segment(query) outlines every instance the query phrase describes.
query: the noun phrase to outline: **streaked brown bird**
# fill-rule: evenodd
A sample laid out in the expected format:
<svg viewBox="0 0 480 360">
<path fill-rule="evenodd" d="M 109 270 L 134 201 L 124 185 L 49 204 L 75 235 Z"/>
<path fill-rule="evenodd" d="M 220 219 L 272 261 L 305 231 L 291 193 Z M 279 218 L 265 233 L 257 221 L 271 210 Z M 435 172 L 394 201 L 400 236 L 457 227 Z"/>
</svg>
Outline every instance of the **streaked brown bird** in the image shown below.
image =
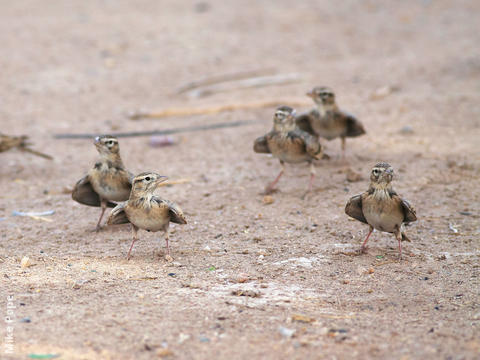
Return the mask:
<svg viewBox="0 0 480 360">
<path fill-rule="evenodd" d="M 306 113 L 299 115 L 296 120 L 299 128 L 313 135 L 330 140 L 340 137 L 342 142 L 342 158 L 345 158 L 346 140 L 347 137 L 356 137 L 366 133 L 364 127 L 361 122 L 352 115 L 339 109 L 335 101 L 335 95 L 332 89 L 325 87 L 316 87 L 306 94 L 313 99 L 317 107 Z"/>
<path fill-rule="evenodd" d="M 118 140 L 115 136 L 104 135 L 95 138 L 94 143 L 99 153 L 99 157 L 93 168 L 82 178 L 76 184 L 72 193 L 72 198 L 79 203 L 91 206 L 101 207 L 101 213 L 95 231 L 99 231 L 102 218 L 107 207 L 115 207 L 117 202 L 128 200 L 131 191 L 133 175 L 125 167 L 120 156 L 120 152 Z"/>
<path fill-rule="evenodd" d="M 181 224 L 186 224 L 187 222 L 180 207 L 174 203 L 156 196 L 154 193 L 159 184 L 167 180 L 167 177 L 150 172 L 145 172 L 136 176 L 133 180 L 133 187 L 129 199 L 124 203 L 117 205 L 111 212 L 106 223 L 110 225 L 128 223 L 132 223 L 133 239 L 126 258 L 129 259 L 134 244 L 138 239 L 137 233 L 139 228 L 152 232 L 163 231 L 165 234 L 167 253 L 167 259 L 171 259 L 169 243 L 169 235 L 168 231 L 170 222 Z"/>
<path fill-rule="evenodd" d="M 278 158 L 282 167 L 280 172 L 273 182 L 268 185 L 265 190 L 267 194 L 273 192 L 274 188 L 285 171 L 285 163 L 299 163 L 306 162 L 310 164 L 310 179 L 307 192 L 301 197 L 304 198 L 306 194 L 312 190 L 315 171 L 313 160 L 322 158 L 322 147 L 317 138 L 302 130 L 297 127 L 295 121 L 295 110 L 287 106 L 281 106 L 275 111 L 273 122 L 273 128 L 270 132 L 254 141 L 254 151 L 258 153 L 271 153 L 274 157 Z"/>
<path fill-rule="evenodd" d="M 9 150 L 13 148 L 17 148 L 21 151 L 30 153 L 50 160 L 53 159 L 51 156 L 32 149 L 30 148 L 31 144 L 28 141 L 28 136 L 24 135 L 20 136 L 13 136 L 2 134 L 0 132 L 0 152 L 4 152 Z"/>
<path fill-rule="evenodd" d="M 361 251 L 366 251 L 366 245 L 369 238 L 374 229 L 385 232 L 393 233 L 398 241 L 398 246 L 400 257 L 402 256 L 402 240 L 410 241 L 403 229 L 403 224 L 408 224 L 417 220 L 415 209 L 410 205 L 408 201 L 401 198 L 393 189 L 391 183 L 394 172 L 392 167 L 387 163 L 382 162 L 375 165 L 371 172 L 369 189 L 362 194 L 352 197 L 346 205 L 345 210 L 346 214 L 353 218 L 369 225 L 369 232 L 362 246 Z"/>
</svg>

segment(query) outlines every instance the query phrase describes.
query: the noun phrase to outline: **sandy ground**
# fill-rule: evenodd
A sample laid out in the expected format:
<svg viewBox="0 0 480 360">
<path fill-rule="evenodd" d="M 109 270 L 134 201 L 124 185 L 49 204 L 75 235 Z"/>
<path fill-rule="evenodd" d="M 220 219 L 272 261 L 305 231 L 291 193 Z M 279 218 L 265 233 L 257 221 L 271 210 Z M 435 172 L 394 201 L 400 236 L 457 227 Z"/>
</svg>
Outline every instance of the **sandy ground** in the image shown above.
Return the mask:
<svg viewBox="0 0 480 360">
<path fill-rule="evenodd" d="M 61 359 L 149 359 L 161 357 L 184 359 L 372 359 L 472 359 L 480 357 L 480 197 L 479 188 L 480 66 L 478 1 L 301 1 L 294 5 L 289 1 L 136 1 L 102 1 L 3 1 L 0 16 L 1 72 L 0 93 L 1 132 L 30 135 L 35 148 L 55 156 L 53 162 L 16 151 L 1 154 L 0 201 L 0 315 L 14 320 L 0 325 L 1 358 L 25 359 L 30 354 L 59 354 Z M 189 224 L 172 228 L 173 264 L 165 261 L 162 234 L 141 232 L 130 262 L 125 259 L 131 237 L 128 225 L 92 232 L 100 210 L 75 203 L 66 192 L 93 164 L 97 155 L 91 140 L 54 140 L 54 133 L 104 133 L 160 129 L 252 119 L 250 126 L 175 135 L 176 147 L 150 148 L 148 137 L 124 138 L 120 143 L 125 164 L 134 173 L 151 169 L 174 179 L 190 179 L 188 183 L 163 188 L 160 194 L 182 206 Z M 218 114 L 132 121 L 124 115 L 131 110 L 243 103 L 283 98 L 308 99 L 302 95 L 314 85 L 328 85 L 335 89 L 340 106 L 359 116 L 369 134 L 348 142 L 348 165 L 339 161 L 340 141 L 324 142 L 333 159 L 318 163 L 314 192 L 305 200 L 299 199 L 308 182 L 307 165 L 289 166 L 271 205 L 264 205 L 261 190 L 280 170 L 277 160 L 252 152 L 252 140 L 270 130 L 273 108 L 237 111 Z M 374 232 L 368 254 L 356 255 L 368 227 L 347 217 L 342 210 L 348 198 L 367 189 L 369 169 L 379 160 L 391 162 L 396 171 L 395 189 L 416 207 L 419 220 L 407 230 L 413 242 L 404 244 L 405 258 L 399 261 L 393 235 Z M 303 80 L 289 85 L 229 91 L 197 99 L 175 93 L 179 86 L 205 76 L 271 67 L 279 74 L 299 73 Z M 13 211 L 56 211 L 47 221 L 11 215 Z M 14 354 L 5 354 L 5 336 L 13 335 Z M 348 167 L 363 177 L 352 184 L 345 179 Z M 34 266 L 21 268 L 20 259 L 28 255 Z"/>
</svg>

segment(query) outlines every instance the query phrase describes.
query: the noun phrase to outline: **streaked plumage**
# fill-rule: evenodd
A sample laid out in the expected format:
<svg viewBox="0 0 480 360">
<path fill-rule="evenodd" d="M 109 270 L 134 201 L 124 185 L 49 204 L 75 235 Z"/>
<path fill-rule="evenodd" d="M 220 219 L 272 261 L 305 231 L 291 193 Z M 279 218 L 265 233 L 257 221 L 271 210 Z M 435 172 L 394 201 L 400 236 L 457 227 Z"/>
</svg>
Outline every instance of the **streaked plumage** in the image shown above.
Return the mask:
<svg viewBox="0 0 480 360">
<path fill-rule="evenodd" d="M 322 147 L 315 137 L 301 130 L 296 126 L 294 116 L 295 110 L 287 106 L 282 106 L 277 109 L 274 117 L 274 123 L 273 128 L 270 132 L 254 141 L 254 151 L 258 153 L 271 153 L 274 157 L 278 158 L 282 166 L 282 170 L 274 181 L 266 187 L 265 193 L 272 192 L 276 184 L 284 172 L 284 163 L 297 163 L 306 162 L 310 163 L 311 174 L 309 186 L 307 193 L 312 188 L 315 171 L 313 164 L 313 159 L 320 159 L 322 156 Z"/>
<path fill-rule="evenodd" d="M 155 190 L 159 184 L 168 179 L 155 173 L 145 172 L 136 176 L 133 180 L 133 187 L 129 199 L 124 203 L 117 205 L 111 212 L 106 223 L 110 225 L 116 224 L 131 223 L 133 231 L 133 239 L 127 258 L 130 258 L 130 254 L 134 244 L 137 239 L 137 232 L 139 228 L 152 232 L 163 231 L 165 234 L 167 253 L 170 257 L 169 238 L 168 230 L 170 222 L 181 224 L 186 224 L 186 220 L 180 207 L 174 203 L 154 195 Z"/>
<path fill-rule="evenodd" d="M 335 94 L 329 87 L 316 87 L 306 94 L 313 99 L 317 107 L 306 113 L 300 115 L 295 119 L 299 128 L 315 136 L 321 137 L 330 140 L 340 137 L 342 141 L 342 154 L 344 154 L 347 137 L 356 137 L 365 134 L 365 130 L 361 122 L 352 115 L 339 109 L 335 102 Z"/>
<path fill-rule="evenodd" d="M 92 169 L 81 179 L 76 184 L 72 193 L 72 198 L 79 203 L 91 206 L 102 207 L 102 211 L 96 227 L 97 232 L 100 228 L 100 224 L 106 207 L 116 207 L 115 202 L 125 201 L 129 198 L 132 182 L 133 174 L 126 170 L 120 157 L 118 139 L 112 136 L 104 135 L 105 136 L 96 137 L 94 143 L 99 153 L 99 158 Z"/>
<path fill-rule="evenodd" d="M 0 133 L 0 152 L 4 152 L 9 150 L 13 148 L 17 148 L 21 151 L 28 152 L 41 157 L 51 160 L 52 158 L 51 156 L 32 149 L 30 147 L 31 144 L 28 141 L 28 136 L 24 135 L 20 136 L 12 136 Z"/>
<path fill-rule="evenodd" d="M 370 180 L 371 178 L 370 189 L 362 194 L 352 197 L 346 205 L 345 210 L 346 214 L 370 226 L 370 230 L 362 246 L 362 250 L 366 250 L 366 244 L 373 229 L 385 232 L 393 233 L 398 241 L 400 257 L 402 253 L 401 241 L 404 240 L 410 241 L 402 229 L 402 224 L 408 224 L 417 220 L 415 209 L 405 200 L 400 197 L 392 188 L 391 183 L 393 176 L 393 169 L 388 163 L 378 163 L 372 170 Z"/>
</svg>

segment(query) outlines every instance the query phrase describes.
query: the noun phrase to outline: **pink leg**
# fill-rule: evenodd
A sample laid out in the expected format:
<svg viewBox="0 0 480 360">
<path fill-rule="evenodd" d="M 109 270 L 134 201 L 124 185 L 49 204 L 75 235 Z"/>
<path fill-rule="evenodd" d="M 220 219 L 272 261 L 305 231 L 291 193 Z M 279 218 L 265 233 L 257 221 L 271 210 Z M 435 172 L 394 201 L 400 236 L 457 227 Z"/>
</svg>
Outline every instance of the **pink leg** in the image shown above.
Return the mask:
<svg viewBox="0 0 480 360">
<path fill-rule="evenodd" d="M 138 239 L 137 235 L 138 229 L 135 225 L 132 224 L 132 227 L 133 237 L 131 245 L 127 255 L 127 260 L 131 259 L 130 258 L 130 255 L 134 244 Z"/>
<path fill-rule="evenodd" d="M 268 194 L 272 193 L 276 185 L 281 177 L 284 173 L 285 168 L 284 167 L 284 163 L 282 162 L 281 161 L 282 169 L 278 175 L 273 182 L 268 185 L 265 190 L 265 194 Z"/>
<path fill-rule="evenodd" d="M 342 157 L 342 160 L 345 160 L 346 156 L 345 158 L 346 146 L 346 141 L 345 137 L 342 137 L 341 140 Z"/>
<path fill-rule="evenodd" d="M 368 234 L 362 245 L 361 250 L 362 252 L 366 252 L 367 248 L 366 245 L 369 238 L 374 229 L 371 225 L 370 228 L 370 229 Z"/>
<path fill-rule="evenodd" d="M 100 224 L 105 212 L 106 208 L 106 200 L 105 202 L 102 198 L 101 203 L 101 208 L 102 208 L 100 217 L 97 223 L 96 228 L 96 232 L 98 232 L 101 228 Z"/>
<path fill-rule="evenodd" d="M 398 242 L 399 256 L 400 260 L 402 257 L 402 237 L 400 231 L 396 231 L 398 232 L 395 232 L 395 236 Z"/>
<path fill-rule="evenodd" d="M 312 161 L 312 163 L 310 165 L 310 176 L 309 185 L 307 190 L 301 198 L 303 200 L 306 196 L 307 194 L 311 192 L 313 188 L 313 184 L 315 176 L 315 168 Z"/>
<path fill-rule="evenodd" d="M 167 229 L 165 239 L 166 241 L 167 255 L 170 256 L 169 238 L 169 234 Z"/>
</svg>

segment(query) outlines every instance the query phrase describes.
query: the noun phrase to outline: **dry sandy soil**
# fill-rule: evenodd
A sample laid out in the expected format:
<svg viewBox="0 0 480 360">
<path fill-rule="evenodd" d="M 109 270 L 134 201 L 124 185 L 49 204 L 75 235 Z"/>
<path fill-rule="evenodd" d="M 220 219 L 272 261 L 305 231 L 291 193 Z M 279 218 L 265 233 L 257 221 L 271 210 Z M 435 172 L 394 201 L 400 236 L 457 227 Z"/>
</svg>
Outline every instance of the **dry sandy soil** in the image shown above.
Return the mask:
<svg viewBox="0 0 480 360">
<path fill-rule="evenodd" d="M 3 1 L 0 17 L 1 70 L 0 99 L 1 132 L 12 134 L 29 134 L 37 149 L 55 156 L 53 162 L 16 151 L 1 153 L 0 252 L 0 314 L 7 316 L 7 297 L 12 296 L 14 322 L 0 325 L 2 344 L 8 331 L 13 330 L 14 355 L 2 353 L 1 358 L 25 359 L 31 354 L 59 354 L 60 359 L 148 359 L 162 357 L 185 359 L 320 359 L 472 359 L 480 357 L 480 197 L 479 188 L 480 66 L 478 1 L 298 1 L 205 1 L 99 1 Z M 149 170 L 190 182 L 162 188 L 160 194 L 183 207 L 189 224 L 172 228 L 173 264 L 165 261 L 163 235 L 143 232 L 130 261 L 125 259 L 131 237 L 128 225 L 104 229 L 98 233 L 92 232 L 100 210 L 74 203 L 67 191 L 93 164 L 97 155 L 91 140 L 54 140 L 57 133 L 108 133 L 172 128 L 251 119 L 249 126 L 175 135 L 176 146 L 151 148 L 148 137 L 120 139 L 124 162 L 133 173 Z M 324 143 L 332 160 L 318 162 L 314 192 L 305 200 L 299 199 L 308 182 L 307 165 L 289 166 L 271 205 L 263 204 L 262 189 L 280 170 L 277 160 L 252 152 L 252 140 L 270 130 L 273 107 L 205 115 L 132 121 L 124 114 L 137 108 L 156 110 L 171 107 L 196 107 L 277 99 L 301 99 L 309 107 L 305 92 L 314 85 L 329 85 L 336 90 L 339 104 L 362 119 L 369 134 L 348 142 L 348 165 L 339 161 L 340 141 Z M 416 207 L 419 220 L 407 230 L 413 242 L 404 244 L 405 256 L 399 261 L 393 235 L 374 232 L 368 254 L 356 254 L 368 228 L 343 214 L 346 199 L 367 189 L 369 170 L 380 159 L 391 163 L 396 171 L 395 189 Z M 287 85 L 228 91 L 197 99 L 175 93 L 179 86 L 205 76 L 272 67 L 278 74 L 299 73 L 303 80 Z M 44 220 L 11 216 L 13 211 L 56 211 Z M 345 180 L 348 167 L 363 177 L 355 183 Z M 28 255 L 34 265 L 22 269 L 19 260 Z"/>
</svg>

